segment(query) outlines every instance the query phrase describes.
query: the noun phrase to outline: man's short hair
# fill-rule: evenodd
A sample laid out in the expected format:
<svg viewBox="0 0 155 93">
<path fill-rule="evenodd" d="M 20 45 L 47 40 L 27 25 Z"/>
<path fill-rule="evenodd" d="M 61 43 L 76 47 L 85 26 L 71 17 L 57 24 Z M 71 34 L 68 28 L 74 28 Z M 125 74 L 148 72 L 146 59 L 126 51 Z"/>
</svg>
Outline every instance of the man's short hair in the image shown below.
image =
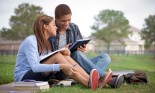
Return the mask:
<svg viewBox="0 0 155 93">
<path fill-rule="evenodd" d="M 55 9 L 55 18 L 60 18 L 60 17 L 65 15 L 72 14 L 71 10 L 69 6 L 65 4 L 62 4 L 58 5 Z"/>
</svg>

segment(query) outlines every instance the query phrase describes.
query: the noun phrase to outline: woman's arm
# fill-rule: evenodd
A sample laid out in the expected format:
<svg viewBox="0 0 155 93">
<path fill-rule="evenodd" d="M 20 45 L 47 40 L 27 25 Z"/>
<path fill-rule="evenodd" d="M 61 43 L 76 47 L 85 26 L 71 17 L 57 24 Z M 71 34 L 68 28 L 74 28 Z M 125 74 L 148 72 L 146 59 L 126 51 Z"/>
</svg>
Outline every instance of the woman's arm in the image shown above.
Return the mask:
<svg viewBox="0 0 155 93">
<path fill-rule="evenodd" d="M 34 41 L 33 43 L 34 40 L 28 40 L 28 41 L 25 45 L 24 51 L 25 50 L 26 57 L 31 68 L 34 72 L 43 72 L 56 71 L 60 71 L 60 65 L 58 64 L 42 64 L 40 63 L 40 59 L 38 51 L 37 45 Z"/>
</svg>

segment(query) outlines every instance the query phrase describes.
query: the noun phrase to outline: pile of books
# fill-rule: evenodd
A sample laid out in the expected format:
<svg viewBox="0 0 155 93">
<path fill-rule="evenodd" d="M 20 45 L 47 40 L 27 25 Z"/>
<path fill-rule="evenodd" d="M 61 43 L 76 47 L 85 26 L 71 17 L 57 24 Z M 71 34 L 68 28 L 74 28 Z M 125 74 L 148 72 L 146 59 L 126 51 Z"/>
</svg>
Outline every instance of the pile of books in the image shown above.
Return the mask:
<svg viewBox="0 0 155 93">
<path fill-rule="evenodd" d="M 50 87 L 48 83 L 49 82 L 41 81 L 20 81 L 18 82 L 13 82 L 12 85 L 14 88 L 15 89 L 33 89 L 35 90 L 40 89 L 38 90 L 45 89 L 49 89 Z"/>
</svg>

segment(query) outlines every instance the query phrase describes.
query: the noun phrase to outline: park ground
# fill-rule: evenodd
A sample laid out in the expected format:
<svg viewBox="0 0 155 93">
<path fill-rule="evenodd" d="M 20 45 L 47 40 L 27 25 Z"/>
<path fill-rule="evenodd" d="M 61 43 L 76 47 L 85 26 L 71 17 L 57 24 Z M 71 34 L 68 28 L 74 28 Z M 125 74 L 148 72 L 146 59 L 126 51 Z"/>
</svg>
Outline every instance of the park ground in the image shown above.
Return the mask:
<svg viewBox="0 0 155 93">
<path fill-rule="evenodd" d="M 117 70 L 135 70 L 133 71 L 140 70 L 145 71 L 147 75 L 148 81 L 148 83 L 143 85 L 136 85 L 124 83 L 122 85 L 120 88 L 111 88 L 107 85 L 104 89 L 98 89 L 94 91 L 93 91 L 88 88 L 86 88 L 78 84 L 71 87 L 53 87 L 48 90 L 49 91 L 43 91 L 46 93 L 154 93 L 155 89 L 155 59 L 150 55 L 111 55 L 112 62 L 111 63 L 109 67 L 110 68 L 114 71 Z M 9 83 L 13 82 L 13 74 L 16 58 L 16 56 L 14 55 L 1 55 L 0 58 L 0 72 L 1 70 L 0 77 L 0 85 Z M 88 54 L 89 58 L 90 57 L 94 56 L 94 54 Z M 41 93 L 43 92 L 42 90 Z"/>
</svg>

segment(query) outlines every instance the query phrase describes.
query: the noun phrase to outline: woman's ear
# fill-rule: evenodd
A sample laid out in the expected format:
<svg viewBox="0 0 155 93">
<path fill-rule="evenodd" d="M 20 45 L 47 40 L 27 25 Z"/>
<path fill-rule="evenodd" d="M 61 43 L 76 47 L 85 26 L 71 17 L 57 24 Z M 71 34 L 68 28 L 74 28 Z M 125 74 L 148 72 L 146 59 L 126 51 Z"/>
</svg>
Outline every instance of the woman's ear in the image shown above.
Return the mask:
<svg viewBox="0 0 155 93">
<path fill-rule="evenodd" d="M 44 28 L 47 30 L 48 29 L 48 25 L 44 24 Z"/>
</svg>

